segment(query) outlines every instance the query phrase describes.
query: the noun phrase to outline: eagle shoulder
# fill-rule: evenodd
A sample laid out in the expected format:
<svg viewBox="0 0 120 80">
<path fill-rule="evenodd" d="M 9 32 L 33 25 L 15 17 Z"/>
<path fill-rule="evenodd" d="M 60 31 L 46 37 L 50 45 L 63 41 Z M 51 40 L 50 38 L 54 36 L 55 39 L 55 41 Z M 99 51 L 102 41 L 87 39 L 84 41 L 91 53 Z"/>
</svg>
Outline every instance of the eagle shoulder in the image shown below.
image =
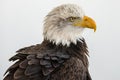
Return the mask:
<svg viewBox="0 0 120 80">
<path fill-rule="evenodd" d="M 18 50 L 16 55 L 9 59 L 11 61 L 15 61 L 15 62 L 11 67 L 7 68 L 9 69 L 5 72 L 8 73 L 5 77 L 4 80 L 15 80 L 13 79 L 18 80 L 39 80 L 37 79 L 45 80 L 49 79 L 50 75 L 56 71 L 57 71 L 58 68 L 62 65 L 63 65 L 64 62 L 70 58 L 70 54 L 69 56 L 66 51 L 62 50 L 50 49 L 47 48 L 49 47 L 44 48 L 40 48 L 44 46 L 40 45 L 35 45 L 37 46 L 32 46 L 28 47 Z"/>
</svg>

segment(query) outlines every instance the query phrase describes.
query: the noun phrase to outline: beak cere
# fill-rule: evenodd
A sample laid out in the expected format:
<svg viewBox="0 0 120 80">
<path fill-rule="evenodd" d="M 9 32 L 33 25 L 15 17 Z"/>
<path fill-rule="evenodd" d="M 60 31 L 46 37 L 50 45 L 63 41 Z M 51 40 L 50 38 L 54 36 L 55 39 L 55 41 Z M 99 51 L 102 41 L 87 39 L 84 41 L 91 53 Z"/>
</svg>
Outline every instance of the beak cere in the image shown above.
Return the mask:
<svg viewBox="0 0 120 80">
<path fill-rule="evenodd" d="M 84 16 L 82 20 L 78 19 L 73 22 L 73 26 L 76 26 L 86 28 L 94 29 L 94 33 L 96 30 L 96 25 L 95 21 L 91 18 L 87 16 Z"/>
</svg>

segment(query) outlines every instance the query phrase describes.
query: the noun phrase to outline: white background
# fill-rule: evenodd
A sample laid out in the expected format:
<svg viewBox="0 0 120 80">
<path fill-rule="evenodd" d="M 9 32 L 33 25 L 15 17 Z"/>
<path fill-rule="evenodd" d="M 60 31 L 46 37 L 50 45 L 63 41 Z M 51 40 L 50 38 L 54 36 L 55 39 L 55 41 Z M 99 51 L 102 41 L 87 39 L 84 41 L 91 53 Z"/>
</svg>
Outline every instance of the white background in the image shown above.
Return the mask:
<svg viewBox="0 0 120 80">
<path fill-rule="evenodd" d="M 46 14 L 52 9 L 57 6 L 61 4 L 68 3 L 75 3 L 81 6 L 82 6 L 83 10 L 85 11 L 86 15 L 90 16 L 96 21 L 97 25 L 97 30 L 95 34 L 92 30 L 90 30 L 86 29 L 83 35 L 84 39 L 85 38 L 88 45 L 90 54 L 90 59 L 89 57 L 90 64 L 89 69 L 93 80 L 120 80 L 120 30 L 120 4 L 119 0 L 0 0 L 0 80 L 1 80 L 5 71 L 12 63 L 8 62 L 8 60 L 11 56 L 15 55 L 15 51 L 22 47 L 29 46 L 35 44 L 41 43 L 43 38 L 42 34 L 43 20 Z"/>
</svg>

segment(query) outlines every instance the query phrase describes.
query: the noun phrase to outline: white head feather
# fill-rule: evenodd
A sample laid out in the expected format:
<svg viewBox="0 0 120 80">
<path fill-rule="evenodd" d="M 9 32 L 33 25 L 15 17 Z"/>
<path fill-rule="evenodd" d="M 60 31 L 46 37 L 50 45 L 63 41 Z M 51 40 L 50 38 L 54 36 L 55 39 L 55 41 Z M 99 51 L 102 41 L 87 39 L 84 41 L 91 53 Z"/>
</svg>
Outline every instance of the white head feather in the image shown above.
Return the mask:
<svg viewBox="0 0 120 80">
<path fill-rule="evenodd" d="M 45 39 L 49 40 L 57 45 L 60 45 L 58 44 L 62 43 L 62 45 L 66 45 L 69 46 L 71 42 L 72 43 L 76 44 L 77 40 L 79 40 L 81 37 L 82 32 L 84 28 L 80 27 L 74 27 L 70 24 L 65 22 L 67 21 L 66 20 L 67 18 L 72 16 L 77 17 L 83 18 L 84 17 L 84 13 L 82 9 L 78 6 L 74 4 L 64 4 L 66 5 L 62 5 L 57 7 L 50 12 L 46 17 L 44 25 L 44 29 L 43 34 Z"/>
</svg>

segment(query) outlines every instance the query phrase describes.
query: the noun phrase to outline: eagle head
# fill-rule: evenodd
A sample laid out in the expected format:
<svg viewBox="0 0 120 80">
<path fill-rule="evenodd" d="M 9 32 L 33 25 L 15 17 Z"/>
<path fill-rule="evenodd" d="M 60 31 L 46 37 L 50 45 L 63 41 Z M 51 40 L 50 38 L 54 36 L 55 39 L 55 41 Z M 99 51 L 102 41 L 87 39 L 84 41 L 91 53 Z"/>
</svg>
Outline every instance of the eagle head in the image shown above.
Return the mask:
<svg viewBox="0 0 120 80">
<path fill-rule="evenodd" d="M 81 35 L 82 33 L 85 28 L 94 29 L 95 32 L 96 30 L 96 25 L 94 20 L 89 17 L 85 15 L 82 9 L 82 8 L 77 5 L 73 4 L 63 4 L 65 5 L 61 5 L 55 8 L 50 12 L 48 14 L 45 19 L 44 24 L 44 30 L 43 32 L 44 38 L 56 44 L 57 45 L 59 45 L 61 43 L 62 45 L 66 45 L 68 46 L 71 44 L 69 43 L 73 43 L 76 44 L 78 39 L 79 41 L 81 37 Z"/>
</svg>

